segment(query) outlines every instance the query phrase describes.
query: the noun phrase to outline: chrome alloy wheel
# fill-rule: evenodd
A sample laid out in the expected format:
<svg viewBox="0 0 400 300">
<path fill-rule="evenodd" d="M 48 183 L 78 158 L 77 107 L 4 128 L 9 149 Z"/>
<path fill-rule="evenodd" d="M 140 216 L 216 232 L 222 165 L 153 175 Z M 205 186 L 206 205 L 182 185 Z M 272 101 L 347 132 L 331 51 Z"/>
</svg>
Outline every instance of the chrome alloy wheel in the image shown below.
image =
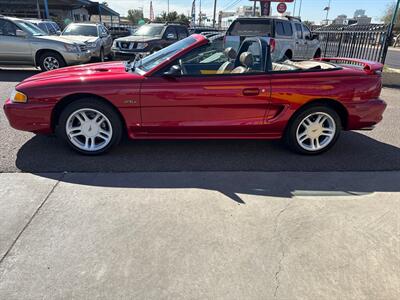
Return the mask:
<svg viewBox="0 0 400 300">
<path fill-rule="evenodd" d="M 300 147 L 308 151 L 318 151 L 328 146 L 333 140 L 335 136 L 336 132 L 336 125 L 334 120 L 329 114 L 321 112 L 317 112 L 309 115 L 302 120 L 297 128 L 296 132 L 296 136 L 297 142 Z"/>
<path fill-rule="evenodd" d="M 67 136 L 73 145 L 74 145 L 80 149 L 86 151 L 94 152 L 105 148 L 111 141 L 113 134 L 111 123 L 105 115 L 95 109 L 83 108 L 85 109 L 80 109 L 74 112 L 68 117 L 65 128 Z"/>
<path fill-rule="evenodd" d="M 50 71 L 51 70 L 59 69 L 60 68 L 60 64 L 59 62 L 56 58 L 49 56 L 43 60 L 43 64 L 46 70 Z"/>
</svg>

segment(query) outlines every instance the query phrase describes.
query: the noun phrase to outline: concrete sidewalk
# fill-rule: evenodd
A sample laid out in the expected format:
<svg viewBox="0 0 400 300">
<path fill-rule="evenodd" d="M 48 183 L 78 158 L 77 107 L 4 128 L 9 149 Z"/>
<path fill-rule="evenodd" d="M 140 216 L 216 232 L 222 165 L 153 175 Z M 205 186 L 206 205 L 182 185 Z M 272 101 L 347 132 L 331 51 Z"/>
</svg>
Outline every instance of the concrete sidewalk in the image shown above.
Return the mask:
<svg viewBox="0 0 400 300">
<path fill-rule="evenodd" d="M 250 172 L 197 172 L 155 173 L 58 173 L 42 174 L 0 173 L 0 299 L 270 299 L 400 299 L 400 172 L 274 173 Z"/>
</svg>

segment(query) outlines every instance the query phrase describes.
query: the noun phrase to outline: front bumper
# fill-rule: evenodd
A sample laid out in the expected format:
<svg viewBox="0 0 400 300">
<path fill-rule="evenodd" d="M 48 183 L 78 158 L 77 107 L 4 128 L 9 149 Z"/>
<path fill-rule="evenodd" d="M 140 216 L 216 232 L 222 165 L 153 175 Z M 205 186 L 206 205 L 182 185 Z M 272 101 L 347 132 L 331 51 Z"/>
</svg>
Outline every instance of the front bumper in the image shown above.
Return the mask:
<svg viewBox="0 0 400 300">
<path fill-rule="evenodd" d="M 64 58 L 67 65 L 73 65 L 82 64 L 87 62 L 90 61 L 91 57 L 91 53 L 88 49 L 88 51 L 82 52 L 66 52 L 62 53 Z"/>
<path fill-rule="evenodd" d="M 144 57 L 150 54 L 150 52 L 145 50 L 146 49 L 134 49 L 126 51 L 127 50 L 122 50 L 118 48 L 112 48 L 112 53 L 114 58 L 119 59 L 117 58 L 126 59 L 132 59 L 139 55 L 140 55 L 143 57 Z"/>
<path fill-rule="evenodd" d="M 51 123 L 51 117 L 53 106 L 46 104 L 15 103 L 11 102 L 11 100 L 7 99 L 3 107 L 6 116 L 8 120 L 11 127 L 18 130 L 27 131 L 36 133 L 40 133 L 49 134 L 52 132 Z"/>
<path fill-rule="evenodd" d="M 345 105 L 347 109 L 348 113 L 348 123 L 346 129 L 351 130 L 370 130 L 383 119 L 383 114 L 387 106 L 386 102 L 380 99 L 371 99 L 371 100 L 360 102 L 347 104 Z"/>
</svg>

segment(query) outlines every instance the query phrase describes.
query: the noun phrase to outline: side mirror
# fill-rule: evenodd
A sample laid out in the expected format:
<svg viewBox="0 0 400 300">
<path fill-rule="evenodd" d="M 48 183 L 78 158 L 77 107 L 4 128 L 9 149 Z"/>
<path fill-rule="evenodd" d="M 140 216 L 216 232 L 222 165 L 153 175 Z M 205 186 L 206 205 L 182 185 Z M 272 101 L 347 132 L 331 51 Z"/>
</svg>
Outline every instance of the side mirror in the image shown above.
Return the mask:
<svg viewBox="0 0 400 300">
<path fill-rule="evenodd" d="M 311 38 L 312 40 L 317 39 L 319 38 L 318 34 L 312 34 Z"/>
<path fill-rule="evenodd" d="M 175 35 L 173 33 L 169 33 L 168 35 L 167 33 L 166 39 L 176 39 Z"/>
<path fill-rule="evenodd" d="M 27 37 L 27 33 L 21 30 L 17 29 L 16 32 L 16 36 L 19 37 L 23 37 L 23 38 Z"/>
<path fill-rule="evenodd" d="M 164 74 L 162 75 L 169 77 L 177 77 L 182 75 L 182 71 L 180 66 L 178 65 L 173 65 L 168 71 L 164 72 Z"/>
</svg>

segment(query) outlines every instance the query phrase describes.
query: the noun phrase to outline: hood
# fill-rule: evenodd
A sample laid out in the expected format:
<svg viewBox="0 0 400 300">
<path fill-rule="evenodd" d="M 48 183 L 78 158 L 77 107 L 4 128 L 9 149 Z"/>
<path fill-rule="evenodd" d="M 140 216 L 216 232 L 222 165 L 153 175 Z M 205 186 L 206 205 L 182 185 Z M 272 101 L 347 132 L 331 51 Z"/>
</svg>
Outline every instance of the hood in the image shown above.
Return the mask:
<svg viewBox="0 0 400 300">
<path fill-rule="evenodd" d="M 143 78 L 141 76 L 135 73 L 125 71 L 125 66 L 124 62 L 119 61 L 117 62 L 97 63 L 78 66 L 67 67 L 56 70 L 40 73 L 26 79 L 16 86 L 22 88 L 44 84 L 47 85 L 52 85 L 53 83 L 60 84 L 64 84 L 73 83 L 77 81 L 82 82 L 88 81 L 89 82 L 97 80 L 109 80 L 111 82 L 122 76 L 128 76 L 130 80 Z"/>
<path fill-rule="evenodd" d="M 79 41 L 70 39 L 66 39 L 65 37 L 61 36 L 37 36 L 35 37 L 41 39 L 45 40 L 49 40 L 56 41 L 66 44 L 75 44 L 84 45 L 84 43 Z"/>
<path fill-rule="evenodd" d="M 128 37 L 124 37 L 116 39 L 115 41 L 120 42 L 125 42 L 123 41 L 130 42 L 147 42 L 161 40 L 161 37 L 159 36 L 126 36 Z"/>
<path fill-rule="evenodd" d="M 85 43 L 89 42 L 93 42 L 97 41 L 98 37 L 89 36 L 75 35 L 62 35 L 63 38 L 72 41 L 77 41 Z"/>
</svg>

